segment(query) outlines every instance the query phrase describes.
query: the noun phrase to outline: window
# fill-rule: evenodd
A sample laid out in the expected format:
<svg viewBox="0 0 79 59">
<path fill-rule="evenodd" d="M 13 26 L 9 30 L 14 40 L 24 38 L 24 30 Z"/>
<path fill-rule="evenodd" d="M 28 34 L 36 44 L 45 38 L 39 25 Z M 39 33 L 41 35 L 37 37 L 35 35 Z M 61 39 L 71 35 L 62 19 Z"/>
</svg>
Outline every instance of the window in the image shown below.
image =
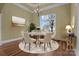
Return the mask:
<svg viewBox="0 0 79 59">
<path fill-rule="evenodd" d="M 56 14 L 50 14 L 46 15 L 40 16 L 40 29 L 45 31 L 54 32 L 56 29 Z"/>
</svg>

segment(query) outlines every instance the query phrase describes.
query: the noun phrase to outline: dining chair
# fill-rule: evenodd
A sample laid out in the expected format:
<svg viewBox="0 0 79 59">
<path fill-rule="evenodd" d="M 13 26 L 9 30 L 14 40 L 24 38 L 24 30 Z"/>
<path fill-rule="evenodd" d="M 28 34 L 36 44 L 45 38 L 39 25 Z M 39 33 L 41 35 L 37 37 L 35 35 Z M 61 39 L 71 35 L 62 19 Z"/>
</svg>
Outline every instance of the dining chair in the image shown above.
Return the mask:
<svg viewBox="0 0 79 59">
<path fill-rule="evenodd" d="M 51 49 L 52 48 L 51 45 L 51 34 L 50 33 L 46 33 L 46 34 L 42 40 L 41 38 L 39 39 L 40 43 L 43 43 L 44 45 L 44 52 L 46 49 L 46 44 L 48 46 L 49 44 Z"/>
<path fill-rule="evenodd" d="M 24 42 L 24 31 L 21 31 L 22 42 Z"/>
<path fill-rule="evenodd" d="M 24 32 L 24 39 L 25 43 L 24 48 L 26 47 L 26 44 L 29 44 L 29 50 L 30 52 L 31 44 L 37 41 L 35 39 L 30 37 L 27 31 L 25 34 Z"/>
</svg>

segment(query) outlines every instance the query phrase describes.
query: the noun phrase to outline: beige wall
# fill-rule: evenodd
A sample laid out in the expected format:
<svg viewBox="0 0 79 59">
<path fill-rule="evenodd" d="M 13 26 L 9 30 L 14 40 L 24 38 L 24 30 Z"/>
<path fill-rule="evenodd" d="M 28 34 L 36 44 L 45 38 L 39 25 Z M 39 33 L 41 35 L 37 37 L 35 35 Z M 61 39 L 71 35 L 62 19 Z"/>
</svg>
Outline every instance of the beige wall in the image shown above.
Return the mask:
<svg viewBox="0 0 79 59">
<path fill-rule="evenodd" d="M 72 4 L 71 5 L 71 26 L 74 25 L 73 31 L 75 32 L 76 35 L 77 26 L 76 25 L 77 18 L 76 20 L 76 4 L 74 3 Z"/>
<path fill-rule="evenodd" d="M 34 16 L 32 17 L 34 17 L 33 21 L 34 19 L 33 23 L 35 23 L 36 27 L 39 26 L 40 26 L 40 21 L 39 23 L 40 19 L 39 21 L 39 16 L 35 14 L 33 14 Z"/>
<path fill-rule="evenodd" d="M 24 10 L 15 6 L 16 5 L 10 4 L 5 4 L 5 5 L 2 10 L 3 17 L 2 18 L 2 29 L 1 27 L 2 31 L 2 40 L 5 40 L 19 37 L 20 35 L 20 31 L 24 28 L 22 27 L 13 27 L 11 21 L 11 17 L 13 16 L 17 16 L 25 18 L 26 19 L 27 21 L 27 19 L 32 21 L 30 22 L 33 22 L 37 25 L 35 26 L 39 25 L 39 21 L 38 17 L 34 14 L 31 15 L 31 13 L 27 12 Z M 59 35 L 63 36 L 64 33 L 65 35 L 66 29 L 65 31 L 65 26 L 71 23 L 71 14 L 70 10 L 71 12 L 71 8 L 70 4 L 68 4 L 63 6 L 57 7 L 43 12 L 39 14 L 41 15 L 52 14 L 54 14 L 52 13 L 56 14 L 56 34 Z"/>
<path fill-rule="evenodd" d="M 70 17 L 70 12 L 71 14 L 70 9 L 70 4 L 69 4 L 62 6 L 51 9 L 43 12 L 42 11 L 40 15 L 53 14 L 53 13 L 56 14 L 56 34 L 59 35 L 63 36 L 63 33 L 64 35 L 66 31 L 65 28 L 66 25 L 70 24 L 70 20 L 71 22 Z M 39 20 L 36 19 L 37 22 L 35 23 L 39 24 Z"/>
<path fill-rule="evenodd" d="M 3 13 L 2 20 L 2 29 L 1 27 L 2 31 L 2 40 L 6 40 L 16 38 L 20 36 L 20 32 L 23 28 L 24 30 L 24 27 L 20 27 L 12 26 L 11 20 L 13 19 L 10 17 L 15 16 L 16 16 L 24 18 L 27 20 L 30 20 L 30 15 L 32 15 L 28 12 L 20 8 L 19 8 L 12 4 L 5 4 L 5 5 L 2 10 L 2 15 Z"/>
</svg>

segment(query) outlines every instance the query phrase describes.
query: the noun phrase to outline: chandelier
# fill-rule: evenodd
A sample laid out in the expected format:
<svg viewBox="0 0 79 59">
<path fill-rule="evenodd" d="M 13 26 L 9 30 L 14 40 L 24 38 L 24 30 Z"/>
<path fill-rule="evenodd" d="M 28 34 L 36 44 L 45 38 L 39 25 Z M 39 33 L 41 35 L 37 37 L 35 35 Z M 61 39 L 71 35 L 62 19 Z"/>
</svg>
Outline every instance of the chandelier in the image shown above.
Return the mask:
<svg viewBox="0 0 79 59">
<path fill-rule="evenodd" d="M 36 7 L 33 11 L 36 15 L 37 14 L 38 17 L 39 15 L 39 2 Z"/>
</svg>

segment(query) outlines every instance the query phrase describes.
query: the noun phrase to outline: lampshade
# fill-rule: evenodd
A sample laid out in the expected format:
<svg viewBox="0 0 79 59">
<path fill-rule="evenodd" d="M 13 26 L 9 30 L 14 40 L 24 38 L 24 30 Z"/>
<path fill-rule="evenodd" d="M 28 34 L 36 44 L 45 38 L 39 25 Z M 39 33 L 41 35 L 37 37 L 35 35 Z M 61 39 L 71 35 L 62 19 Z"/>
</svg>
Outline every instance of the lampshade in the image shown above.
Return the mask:
<svg viewBox="0 0 79 59">
<path fill-rule="evenodd" d="M 69 25 L 66 25 L 66 28 L 64 28 L 68 30 L 71 29 L 73 28 Z"/>
</svg>

